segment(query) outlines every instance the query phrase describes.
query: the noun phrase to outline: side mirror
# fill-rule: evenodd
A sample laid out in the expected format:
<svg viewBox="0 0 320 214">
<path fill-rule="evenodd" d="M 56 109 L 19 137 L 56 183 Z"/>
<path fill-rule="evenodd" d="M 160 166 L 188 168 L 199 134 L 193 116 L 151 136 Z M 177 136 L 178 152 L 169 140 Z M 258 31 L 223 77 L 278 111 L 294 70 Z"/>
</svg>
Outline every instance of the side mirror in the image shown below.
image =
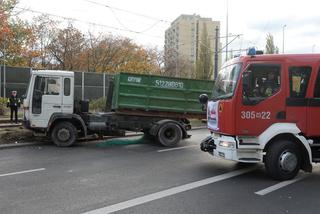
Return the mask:
<svg viewBox="0 0 320 214">
<path fill-rule="evenodd" d="M 199 97 L 199 102 L 202 104 L 206 104 L 208 100 L 208 95 L 206 94 L 201 94 Z"/>
</svg>

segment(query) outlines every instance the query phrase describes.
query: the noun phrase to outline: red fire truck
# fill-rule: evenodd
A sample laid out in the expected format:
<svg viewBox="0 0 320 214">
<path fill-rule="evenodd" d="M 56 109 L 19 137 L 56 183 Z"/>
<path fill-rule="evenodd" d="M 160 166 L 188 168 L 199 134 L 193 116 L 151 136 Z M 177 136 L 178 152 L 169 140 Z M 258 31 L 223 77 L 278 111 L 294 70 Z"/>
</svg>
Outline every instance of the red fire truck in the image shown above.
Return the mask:
<svg viewBox="0 0 320 214">
<path fill-rule="evenodd" d="M 308 172 L 312 172 L 312 163 L 320 162 L 320 54 L 298 54 L 268 55 L 258 54 L 252 49 L 248 55 L 236 58 L 226 63 L 218 74 L 214 85 L 212 99 L 204 94 L 199 97 L 200 102 L 207 105 L 207 115 L 208 127 L 212 134 L 201 142 L 201 150 L 221 158 L 239 162 L 252 163 L 263 162 L 268 174 L 276 180 L 286 180 L 295 177 L 300 169 Z"/>
</svg>

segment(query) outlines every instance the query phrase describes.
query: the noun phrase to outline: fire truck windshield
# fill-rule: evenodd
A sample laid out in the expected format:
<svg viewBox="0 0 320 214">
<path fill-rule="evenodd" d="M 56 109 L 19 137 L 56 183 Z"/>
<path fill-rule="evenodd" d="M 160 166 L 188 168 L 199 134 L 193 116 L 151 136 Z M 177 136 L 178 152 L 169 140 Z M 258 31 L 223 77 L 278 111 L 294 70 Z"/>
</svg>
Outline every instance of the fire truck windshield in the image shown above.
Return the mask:
<svg viewBox="0 0 320 214">
<path fill-rule="evenodd" d="M 232 97 L 239 78 L 239 74 L 241 69 L 241 63 L 237 63 L 239 64 L 233 64 L 222 68 L 219 72 L 213 88 L 212 98 L 215 99 L 227 99 Z"/>
</svg>

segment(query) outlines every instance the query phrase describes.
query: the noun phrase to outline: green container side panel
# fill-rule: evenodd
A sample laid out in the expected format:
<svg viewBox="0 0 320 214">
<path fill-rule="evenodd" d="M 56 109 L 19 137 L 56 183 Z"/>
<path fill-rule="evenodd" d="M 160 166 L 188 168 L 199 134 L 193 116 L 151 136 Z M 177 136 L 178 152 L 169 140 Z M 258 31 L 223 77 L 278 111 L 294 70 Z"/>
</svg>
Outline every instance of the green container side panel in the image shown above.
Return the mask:
<svg viewBox="0 0 320 214">
<path fill-rule="evenodd" d="M 139 74 L 120 73 L 115 76 L 114 81 L 114 87 L 112 105 L 112 110 L 130 109 L 134 110 L 157 111 L 184 113 L 203 114 L 202 107 L 198 100 L 199 95 L 205 93 L 210 97 L 213 86 L 213 81 L 188 79 L 167 77 L 151 75 Z"/>
</svg>

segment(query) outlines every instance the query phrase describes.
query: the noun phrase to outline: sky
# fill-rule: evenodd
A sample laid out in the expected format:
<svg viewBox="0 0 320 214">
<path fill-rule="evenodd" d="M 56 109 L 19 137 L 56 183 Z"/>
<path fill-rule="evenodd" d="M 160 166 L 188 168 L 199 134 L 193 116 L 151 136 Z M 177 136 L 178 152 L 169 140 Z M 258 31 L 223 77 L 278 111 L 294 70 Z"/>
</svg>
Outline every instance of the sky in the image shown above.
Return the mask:
<svg viewBox="0 0 320 214">
<path fill-rule="evenodd" d="M 172 21 L 182 14 L 195 14 L 221 22 L 221 32 L 220 36 L 226 36 L 226 20 L 228 10 L 228 29 L 229 35 L 236 35 L 241 34 L 241 36 L 235 39 L 229 46 L 229 50 L 245 49 L 249 47 L 255 47 L 261 50 L 265 50 L 266 37 L 268 33 L 273 35 L 275 44 L 282 53 L 284 44 L 284 53 L 305 53 L 320 52 L 320 15 L 319 11 L 320 5 L 320 0 L 263 0 L 195 0 L 193 1 L 187 0 L 182 1 L 164 0 L 159 1 L 149 0 L 49 0 L 20 0 L 17 7 L 27 9 L 19 15 L 22 18 L 29 19 L 40 14 L 38 12 L 54 15 L 51 18 L 59 20 L 63 26 L 71 23 L 76 27 L 84 32 L 103 33 L 111 34 L 117 36 L 129 37 L 137 43 L 144 46 L 151 47 L 157 46 L 159 49 L 163 49 L 165 31 L 170 25 Z M 223 47 L 225 44 L 225 38 L 221 39 Z M 230 40 L 235 37 L 229 37 L 229 42 Z M 72 18 L 72 21 L 65 18 Z"/>
</svg>

